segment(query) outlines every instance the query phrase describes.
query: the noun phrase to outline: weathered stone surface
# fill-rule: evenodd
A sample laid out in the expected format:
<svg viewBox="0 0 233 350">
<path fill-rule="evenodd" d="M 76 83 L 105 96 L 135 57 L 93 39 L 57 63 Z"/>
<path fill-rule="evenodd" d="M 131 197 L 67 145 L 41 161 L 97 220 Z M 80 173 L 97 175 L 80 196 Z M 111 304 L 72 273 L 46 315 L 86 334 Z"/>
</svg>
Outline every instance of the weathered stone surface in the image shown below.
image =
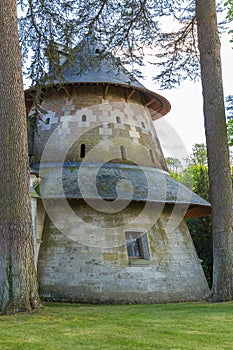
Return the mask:
<svg viewBox="0 0 233 350">
<path fill-rule="evenodd" d="M 157 134 L 152 121 L 166 114 L 170 108 L 169 102 L 161 96 L 146 89 L 128 74 L 120 64 L 118 72 L 111 55 L 102 62 L 91 46 L 91 62 L 85 59 L 86 51 L 75 50 L 73 66 L 64 64 L 62 69 L 66 81 L 62 89 L 52 88 L 46 88 L 41 108 L 48 113 L 41 117 L 37 132 L 32 138 L 36 143 L 30 147 L 31 167 L 34 174 L 39 170 L 40 188 L 42 200 L 34 198 L 34 220 L 36 224 L 39 253 L 38 264 L 38 276 L 41 296 L 50 300 L 96 303 L 146 303 L 200 300 L 207 298 L 209 290 L 202 268 L 183 217 L 186 215 L 190 217 L 209 212 L 209 204 L 170 177 Z M 46 213 L 44 222 L 44 208 Z"/>
<path fill-rule="evenodd" d="M 70 201 L 71 209 L 81 218 L 80 225 L 74 228 L 72 239 L 61 233 L 47 217 L 40 253 L 38 271 L 41 297 L 51 300 L 60 300 L 77 302 L 100 303 L 150 303 L 192 300 L 201 300 L 208 297 L 209 291 L 207 283 L 185 222 L 181 222 L 172 232 L 168 233 L 166 228 L 171 212 L 167 206 L 161 216 L 148 231 L 148 238 L 150 258 L 143 264 L 130 264 L 127 254 L 124 229 L 121 227 L 131 218 L 136 217 L 136 222 L 132 223 L 131 228 L 143 232 L 149 219 L 147 215 L 137 220 L 139 211 L 144 209 L 141 204 L 131 205 L 121 216 L 116 224 L 114 215 L 110 216 L 109 220 L 112 227 L 105 236 L 101 234 L 101 226 L 106 218 L 98 213 L 86 207 L 82 201 Z M 69 219 L 63 212 L 62 200 L 51 203 L 56 214 L 65 225 L 70 224 Z M 86 220 L 97 229 L 88 231 L 82 220 Z M 93 237 L 94 233 L 100 236 L 100 245 L 98 238 Z M 89 234 L 88 245 L 86 238 Z"/>
<path fill-rule="evenodd" d="M 119 87 L 115 87 L 109 90 L 107 101 L 102 99 L 103 89 L 99 86 L 93 86 L 91 90 L 84 86 L 79 86 L 72 89 L 70 99 L 68 99 L 64 91 L 58 93 L 57 97 L 47 92 L 41 106 L 42 109 L 48 112 L 38 126 L 38 132 L 35 138 L 35 154 L 33 162 L 40 162 L 46 144 L 49 144 L 49 153 L 46 149 L 46 162 L 67 160 L 72 162 L 84 160 L 80 157 L 80 145 L 85 143 L 86 149 L 86 154 L 95 161 L 103 161 L 107 156 L 109 161 L 114 158 L 121 158 L 120 146 L 124 145 L 127 152 L 127 161 L 133 161 L 141 165 L 150 166 L 167 170 L 160 144 L 153 125 L 148 108 L 143 107 L 141 97 L 137 94 L 127 103 Z M 72 103 L 72 110 L 67 114 L 66 106 L 70 107 L 70 103 Z M 86 122 L 81 122 L 84 114 L 86 117 Z M 109 141 L 107 146 L 103 141 L 106 140 L 106 136 Z M 120 123 L 117 123 L 117 117 L 120 117 Z M 49 124 L 44 124 L 49 117 Z M 96 147 L 96 152 L 89 153 Z M 154 155 L 152 160 L 149 150 Z M 144 123 L 145 129 L 141 124 Z"/>
</svg>

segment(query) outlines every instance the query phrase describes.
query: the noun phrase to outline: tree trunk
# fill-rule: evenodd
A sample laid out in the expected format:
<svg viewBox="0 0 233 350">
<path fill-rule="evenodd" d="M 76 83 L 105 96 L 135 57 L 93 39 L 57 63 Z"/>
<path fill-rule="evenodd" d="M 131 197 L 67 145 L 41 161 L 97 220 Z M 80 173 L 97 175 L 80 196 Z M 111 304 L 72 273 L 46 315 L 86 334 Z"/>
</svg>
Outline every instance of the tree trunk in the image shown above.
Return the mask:
<svg viewBox="0 0 233 350">
<path fill-rule="evenodd" d="M 214 301 L 225 301 L 233 299 L 233 250 L 232 227 L 232 188 L 226 126 L 226 120 L 225 116 L 220 53 L 220 42 L 217 29 L 216 8 L 216 4 L 215 0 L 196 0 L 196 12 L 198 31 L 198 39 L 200 54 L 204 108 L 205 129 L 206 135 L 208 158 L 208 164 L 210 184 L 210 189 L 212 209 L 213 255 L 214 262 L 213 269 L 213 284 L 212 289 Z"/>
<path fill-rule="evenodd" d="M 0 0 L 0 120 L 1 124 L 0 131 L 0 140 L 1 144 L 0 151 L 0 313 L 11 313 L 21 311 L 27 311 L 40 307 L 40 302 L 37 290 L 37 281 L 33 255 L 33 239 L 29 192 L 29 169 L 27 157 L 27 139 L 26 118 L 22 79 L 21 60 L 21 53 L 19 45 L 18 34 L 16 8 L 16 0 Z"/>
</svg>

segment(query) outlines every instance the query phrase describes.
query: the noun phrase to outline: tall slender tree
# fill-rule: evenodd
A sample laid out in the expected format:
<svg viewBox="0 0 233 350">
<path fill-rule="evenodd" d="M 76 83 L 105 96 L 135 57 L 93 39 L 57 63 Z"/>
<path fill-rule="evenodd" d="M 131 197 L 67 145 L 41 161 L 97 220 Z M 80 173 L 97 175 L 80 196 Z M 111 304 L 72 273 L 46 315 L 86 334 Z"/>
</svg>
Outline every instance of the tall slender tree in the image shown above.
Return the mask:
<svg viewBox="0 0 233 350">
<path fill-rule="evenodd" d="M 0 120 L 1 124 L 0 133 L 0 140 L 1 144 L 0 151 L 0 312 L 8 313 L 22 311 L 26 311 L 40 307 L 40 302 L 37 290 L 37 282 L 33 256 L 33 239 L 29 195 L 29 168 L 27 158 L 27 136 L 25 109 L 24 97 L 22 79 L 21 56 L 18 35 L 18 27 L 15 0 L 2 0 L 0 3 Z"/>
<path fill-rule="evenodd" d="M 196 12 L 201 68 L 204 108 L 205 131 L 206 135 L 208 158 L 208 167 L 210 182 L 210 190 L 212 209 L 213 257 L 214 255 L 213 278 L 213 299 L 217 301 L 233 300 L 233 256 L 232 207 L 232 186 L 226 125 L 222 79 L 220 51 L 220 42 L 218 34 L 216 12 L 216 4 L 215 0 L 196 0 Z"/>
</svg>

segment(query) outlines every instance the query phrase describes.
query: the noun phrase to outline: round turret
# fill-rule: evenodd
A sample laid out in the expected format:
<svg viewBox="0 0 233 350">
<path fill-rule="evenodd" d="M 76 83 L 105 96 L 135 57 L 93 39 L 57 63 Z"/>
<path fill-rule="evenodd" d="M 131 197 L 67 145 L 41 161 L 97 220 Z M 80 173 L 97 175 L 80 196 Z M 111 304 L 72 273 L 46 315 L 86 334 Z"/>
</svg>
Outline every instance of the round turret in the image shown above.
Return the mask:
<svg viewBox="0 0 233 350">
<path fill-rule="evenodd" d="M 38 266 L 38 274 L 42 297 L 61 300 L 87 302 L 155 302 L 183 300 L 198 300 L 208 295 L 207 284 L 183 217 L 192 217 L 210 213 L 210 204 L 170 177 L 153 121 L 170 111 L 170 104 L 165 98 L 145 88 L 127 72 L 120 62 L 111 55 L 104 55 L 94 41 L 90 40 L 74 49 L 72 60 L 66 60 L 61 67 L 64 79 L 61 86 L 59 79 L 46 87 L 40 109 L 46 111 L 39 122 L 37 133 L 33 134 L 30 154 L 32 171 L 38 174 L 40 180 L 39 187 L 42 202 L 38 198 L 39 242 L 44 241 L 40 247 Z M 33 108 L 30 104 L 31 90 L 26 91 L 29 113 L 33 113 Z"/>
</svg>

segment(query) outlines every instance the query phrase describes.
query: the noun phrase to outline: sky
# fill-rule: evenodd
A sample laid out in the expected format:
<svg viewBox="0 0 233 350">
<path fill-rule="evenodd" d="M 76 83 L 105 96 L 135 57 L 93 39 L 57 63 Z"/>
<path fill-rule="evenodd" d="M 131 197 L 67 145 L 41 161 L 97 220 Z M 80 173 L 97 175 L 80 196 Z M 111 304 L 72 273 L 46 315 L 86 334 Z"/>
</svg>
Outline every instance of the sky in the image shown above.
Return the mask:
<svg viewBox="0 0 233 350">
<path fill-rule="evenodd" d="M 196 143 L 205 143 L 204 119 L 203 114 L 203 103 L 201 82 L 196 83 L 185 81 L 180 86 L 175 89 L 167 90 L 158 90 L 155 84 L 150 81 L 145 74 L 145 78 L 142 83 L 145 86 L 151 90 L 159 93 L 169 100 L 171 106 L 171 110 L 165 117 L 161 118 L 164 121 L 159 121 L 158 125 L 160 130 L 160 123 L 162 129 L 166 128 L 168 123 L 177 134 L 176 137 L 177 138 L 176 143 L 183 143 L 182 147 L 176 146 L 176 148 L 184 148 L 182 151 L 182 158 L 185 153 L 189 154 L 192 150 L 192 146 Z M 224 91 L 225 96 L 229 95 L 233 95 L 233 43 L 229 43 L 230 35 L 224 34 L 221 39 L 221 47 L 222 67 Z M 166 156 L 171 156 L 181 158 L 175 152 L 168 149 Z M 168 136 L 164 143 L 168 141 Z M 157 126 L 157 122 L 155 122 L 155 127 Z M 158 133 L 160 137 L 160 133 L 158 129 Z M 163 142 L 163 136 L 162 138 L 162 144 Z"/>
</svg>

